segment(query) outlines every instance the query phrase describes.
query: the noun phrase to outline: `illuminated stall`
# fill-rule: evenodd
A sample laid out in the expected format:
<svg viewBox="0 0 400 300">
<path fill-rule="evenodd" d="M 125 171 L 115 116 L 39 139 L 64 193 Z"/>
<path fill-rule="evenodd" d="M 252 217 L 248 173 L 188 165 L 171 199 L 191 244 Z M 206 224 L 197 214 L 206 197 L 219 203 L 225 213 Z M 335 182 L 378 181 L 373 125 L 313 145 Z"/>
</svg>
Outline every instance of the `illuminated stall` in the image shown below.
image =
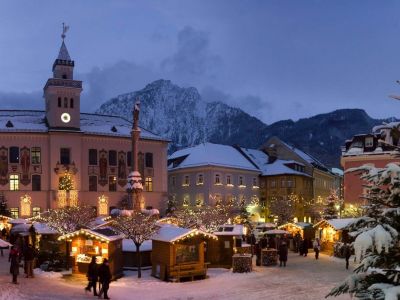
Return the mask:
<svg viewBox="0 0 400 300">
<path fill-rule="evenodd" d="M 0 215 L 0 233 L 5 227 L 5 230 L 6 228 L 8 235 L 11 228 L 11 226 L 10 221 L 14 219 L 11 218 L 3 215 Z M 1 236 L 1 232 L 0 234 Z"/>
<path fill-rule="evenodd" d="M 86 274 L 87 272 L 88 266 L 93 256 L 96 257 L 96 263 L 101 264 L 104 258 L 109 259 L 110 268 L 113 278 L 118 278 L 122 276 L 123 272 L 122 240 L 123 237 L 111 229 L 107 228 L 100 228 L 91 230 L 87 229 L 82 229 L 72 233 L 64 235 L 59 237 L 59 240 L 63 240 L 67 239 L 71 244 L 70 251 L 71 249 L 70 255 L 72 259 L 73 272 Z"/>
<path fill-rule="evenodd" d="M 196 278 L 206 278 L 207 274 L 207 266 L 204 259 L 205 246 L 205 242 L 212 239 L 217 240 L 216 236 L 197 229 L 190 229 L 167 225 L 163 225 L 158 232 L 152 239 L 152 276 L 165 280 L 179 281 L 184 278 L 188 278 L 192 280 Z"/>
<path fill-rule="evenodd" d="M 321 243 L 321 250 L 326 252 L 333 253 L 334 245 L 339 242 L 344 242 L 344 241 L 348 242 L 348 236 L 346 228 L 348 225 L 356 220 L 355 218 L 345 218 L 343 219 L 338 219 L 322 220 L 314 225 L 315 233 L 315 237 L 320 239 Z"/>
</svg>

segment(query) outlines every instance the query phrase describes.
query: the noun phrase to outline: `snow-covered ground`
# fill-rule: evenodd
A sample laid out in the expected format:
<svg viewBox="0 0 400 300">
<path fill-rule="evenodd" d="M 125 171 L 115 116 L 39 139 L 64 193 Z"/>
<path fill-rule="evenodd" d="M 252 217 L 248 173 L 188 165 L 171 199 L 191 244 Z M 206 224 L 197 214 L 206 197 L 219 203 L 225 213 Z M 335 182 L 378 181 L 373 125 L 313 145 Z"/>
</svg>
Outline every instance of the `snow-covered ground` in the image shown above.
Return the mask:
<svg viewBox="0 0 400 300">
<path fill-rule="evenodd" d="M 277 299 L 316 300 L 322 300 L 327 293 L 336 283 L 344 279 L 351 272 L 346 270 L 344 260 L 322 255 L 317 262 L 311 254 L 306 258 L 290 253 L 287 268 L 271 267 L 256 267 L 253 273 L 245 274 L 233 274 L 230 270 L 220 269 L 209 269 L 209 279 L 192 282 L 178 283 L 171 283 L 163 282 L 150 276 L 150 271 L 144 271 L 143 278 L 139 280 L 136 277 L 136 272 L 126 272 L 126 276 L 111 284 L 109 294 L 110 298 L 114 300 L 134 299 L 147 300 L 163 299 L 167 300 L 230 299 L 264 299 L 273 300 Z M 6 257 L 0 257 L 0 300 L 30 299 L 34 300 L 57 299 L 96 299 L 90 294 L 85 294 L 84 287 L 86 283 L 84 277 L 61 278 L 47 274 L 37 274 L 35 278 L 26 279 L 22 276 L 19 277 L 19 285 L 11 285 L 11 277 L 8 273 L 9 265 Z M 332 298 L 333 299 L 351 299 L 348 295 Z"/>
</svg>

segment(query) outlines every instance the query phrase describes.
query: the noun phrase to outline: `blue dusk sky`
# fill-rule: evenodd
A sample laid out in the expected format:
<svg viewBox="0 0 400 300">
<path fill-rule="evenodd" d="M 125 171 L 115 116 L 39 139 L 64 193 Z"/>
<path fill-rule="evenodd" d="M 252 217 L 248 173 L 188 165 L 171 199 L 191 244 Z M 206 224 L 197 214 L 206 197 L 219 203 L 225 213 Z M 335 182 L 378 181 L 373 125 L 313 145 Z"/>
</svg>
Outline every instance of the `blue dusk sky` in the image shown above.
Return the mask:
<svg viewBox="0 0 400 300">
<path fill-rule="evenodd" d="M 146 84 L 161 78 L 171 80 L 179 86 L 195 86 L 206 101 L 220 100 L 240 108 L 269 124 L 280 119 L 296 119 L 341 108 L 363 108 L 373 117 L 400 116 L 400 102 L 389 99 L 388 94 L 400 94 L 400 86 L 396 82 L 400 77 L 400 1 L 368 1 L 364 0 L 322 1 L 287 1 L 223 0 L 175 1 L 171 0 L 153 1 L 112 1 L 104 0 L 32 1 L 0 0 L 0 109 L 21 108 L 44 109 L 42 89 L 51 72 L 51 68 L 61 43 L 61 23 L 65 22 L 71 27 L 65 40 L 71 56 L 75 61 L 75 77 L 84 81 L 84 93 L 82 99 L 82 111 L 92 111 L 111 97 L 143 88 Z"/>
</svg>

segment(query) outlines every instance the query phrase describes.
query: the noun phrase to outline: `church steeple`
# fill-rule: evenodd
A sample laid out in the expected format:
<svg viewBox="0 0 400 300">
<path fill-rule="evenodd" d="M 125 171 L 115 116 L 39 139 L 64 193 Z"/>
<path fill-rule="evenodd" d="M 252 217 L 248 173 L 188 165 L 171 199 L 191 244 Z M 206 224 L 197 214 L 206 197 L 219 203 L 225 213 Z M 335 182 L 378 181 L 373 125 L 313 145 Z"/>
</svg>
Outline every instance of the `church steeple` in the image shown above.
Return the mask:
<svg viewBox="0 0 400 300">
<path fill-rule="evenodd" d="M 62 38 L 62 43 L 59 52 L 58 57 L 54 60 L 52 71 L 53 69 L 53 77 L 56 78 L 69 79 L 73 79 L 73 74 L 74 62 L 71 58 L 68 51 L 65 42 L 66 34 L 67 30 L 68 32 L 69 26 L 66 26 L 63 22 L 63 32 L 61 36 Z"/>
<path fill-rule="evenodd" d="M 53 64 L 52 70 L 53 72 L 53 78 L 49 78 L 44 88 L 44 95 L 46 103 L 46 116 L 50 129 L 58 129 L 79 130 L 80 126 L 80 94 L 82 90 L 82 82 L 73 79 L 74 62 L 70 56 L 65 43 L 66 34 L 68 27 L 63 22 L 62 43 L 58 55 Z"/>
</svg>

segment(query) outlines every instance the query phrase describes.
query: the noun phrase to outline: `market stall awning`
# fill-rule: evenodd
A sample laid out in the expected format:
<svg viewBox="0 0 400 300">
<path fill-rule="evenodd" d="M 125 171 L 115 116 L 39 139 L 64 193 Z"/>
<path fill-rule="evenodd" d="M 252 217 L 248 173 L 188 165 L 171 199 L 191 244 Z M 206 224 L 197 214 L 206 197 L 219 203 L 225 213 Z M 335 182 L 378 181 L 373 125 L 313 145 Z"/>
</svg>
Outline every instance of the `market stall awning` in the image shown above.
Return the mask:
<svg viewBox="0 0 400 300">
<path fill-rule="evenodd" d="M 310 223 L 305 222 L 301 222 L 293 223 L 290 222 L 279 226 L 278 225 L 278 229 L 288 228 L 286 227 L 291 226 L 292 226 L 302 230 L 306 228 L 311 228 L 314 226 Z"/>
<path fill-rule="evenodd" d="M 358 220 L 356 219 L 358 218 L 344 218 L 340 219 L 336 219 L 322 220 L 314 225 L 314 228 L 318 228 L 325 225 L 329 226 L 336 230 L 341 230 L 345 228 L 352 223 L 353 223 Z"/>
<path fill-rule="evenodd" d="M 8 242 L 1 239 L 0 240 L 0 248 L 12 247 L 11 246 L 13 245 L 9 243 Z"/>
<path fill-rule="evenodd" d="M 217 236 L 198 229 L 191 229 L 174 226 L 161 226 L 158 232 L 152 238 L 152 240 L 167 242 L 178 242 L 178 241 L 193 237 L 198 236 L 210 239 L 213 239 L 218 240 Z"/>
<path fill-rule="evenodd" d="M 84 235 L 91 238 L 99 240 L 102 242 L 109 242 L 121 239 L 123 239 L 122 235 L 109 228 L 99 228 L 97 229 L 92 229 L 94 230 L 86 229 L 81 229 L 71 233 L 62 235 L 57 239 L 61 240 L 70 239 L 76 236 L 80 235 Z"/>
</svg>

